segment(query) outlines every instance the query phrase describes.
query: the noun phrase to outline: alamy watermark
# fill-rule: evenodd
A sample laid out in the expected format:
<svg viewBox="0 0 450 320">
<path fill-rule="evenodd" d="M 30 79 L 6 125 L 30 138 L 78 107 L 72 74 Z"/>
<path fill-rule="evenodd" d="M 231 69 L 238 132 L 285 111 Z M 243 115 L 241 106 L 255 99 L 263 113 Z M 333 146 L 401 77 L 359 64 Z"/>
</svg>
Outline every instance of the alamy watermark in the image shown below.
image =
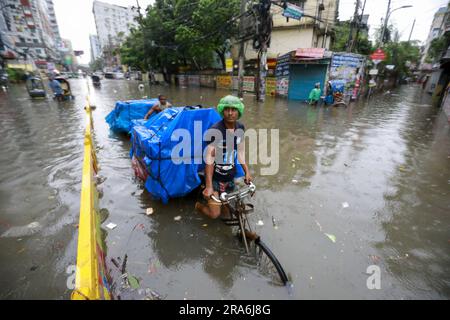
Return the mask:
<svg viewBox="0 0 450 320">
<path fill-rule="evenodd" d="M 226 164 L 241 153 L 244 158 L 243 160 L 249 165 L 257 165 L 261 166 L 260 175 L 265 176 L 277 175 L 279 168 L 279 152 L 280 148 L 279 129 L 249 129 L 244 132 L 241 128 L 231 132 L 227 129 L 225 138 L 221 131 L 216 129 L 209 129 L 204 132 L 202 121 L 194 121 L 194 132 L 193 137 L 189 130 L 183 129 L 178 129 L 174 130 L 171 136 L 171 142 L 177 142 L 171 153 L 171 159 L 173 163 L 177 165 L 184 164 L 200 164 L 204 163 L 211 164 L 211 160 L 208 157 L 208 149 L 204 146 L 213 143 L 217 146 L 224 144 L 223 148 L 215 148 L 215 152 L 214 162 L 222 164 Z M 239 146 L 237 150 L 234 150 L 235 143 Z"/>
<path fill-rule="evenodd" d="M 367 268 L 366 273 L 366 274 L 370 275 L 367 280 L 366 283 L 368 289 L 371 290 L 381 290 L 381 270 L 379 266 L 375 265 L 372 265 Z"/>
</svg>

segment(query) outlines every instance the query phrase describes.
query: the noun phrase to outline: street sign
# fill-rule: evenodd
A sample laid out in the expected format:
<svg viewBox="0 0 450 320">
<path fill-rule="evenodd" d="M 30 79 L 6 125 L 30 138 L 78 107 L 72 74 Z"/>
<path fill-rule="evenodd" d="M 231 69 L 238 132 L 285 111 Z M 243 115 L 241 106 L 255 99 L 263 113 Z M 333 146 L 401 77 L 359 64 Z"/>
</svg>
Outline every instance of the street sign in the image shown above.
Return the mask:
<svg viewBox="0 0 450 320">
<path fill-rule="evenodd" d="M 386 55 L 384 51 L 381 49 L 379 48 L 370 56 L 371 60 L 377 60 L 384 61 L 386 59 Z"/>
<path fill-rule="evenodd" d="M 372 69 L 369 71 L 369 75 L 378 75 L 378 69 Z"/>
<path fill-rule="evenodd" d="M 227 59 L 226 60 L 226 72 L 233 72 L 233 59 L 229 58 Z"/>
<path fill-rule="evenodd" d="M 394 70 L 395 66 L 396 65 L 386 65 L 386 69 L 390 70 Z"/>
<path fill-rule="evenodd" d="M 301 8 L 293 4 L 287 3 L 284 11 L 283 14 L 286 18 L 290 18 L 299 20 L 302 18 L 303 14 L 303 12 Z"/>
</svg>

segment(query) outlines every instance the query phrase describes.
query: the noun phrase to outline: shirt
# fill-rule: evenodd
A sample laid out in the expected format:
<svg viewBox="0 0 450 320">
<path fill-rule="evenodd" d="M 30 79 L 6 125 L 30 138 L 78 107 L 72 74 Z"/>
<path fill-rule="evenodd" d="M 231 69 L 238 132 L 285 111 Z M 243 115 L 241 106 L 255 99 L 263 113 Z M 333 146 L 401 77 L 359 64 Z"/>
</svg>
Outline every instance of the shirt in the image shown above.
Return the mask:
<svg viewBox="0 0 450 320">
<path fill-rule="evenodd" d="M 237 146 L 244 141 L 244 133 L 245 129 L 244 125 L 239 122 L 236 122 L 235 131 L 227 130 L 225 126 L 225 122 L 222 120 L 215 124 L 208 130 L 208 134 L 212 137 L 210 144 L 214 145 L 216 149 L 215 156 L 213 180 L 221 182 L 228 182 L 233 181 L 236 174 L 236 168 Z M 234 139 L 229 144 L 227 149 L 227 139 Z M 214 135 L 214 132 L 219 135 L 220 136 Z"/>
<path fill-rule="evenodd" d="M 312 90 L 309 96 L 309 100 L 316 101 L 320 100 L 321 94 L 321 89 L 316 88 Z"/>
<path fill-rule="evenodd" d="M 56 80 L 52 80 L 49 85 L 50 85 L 51 88 L 56 95 L 60 95 L 64 93 L 63 92 L 60 82 Z"/>
</svg>

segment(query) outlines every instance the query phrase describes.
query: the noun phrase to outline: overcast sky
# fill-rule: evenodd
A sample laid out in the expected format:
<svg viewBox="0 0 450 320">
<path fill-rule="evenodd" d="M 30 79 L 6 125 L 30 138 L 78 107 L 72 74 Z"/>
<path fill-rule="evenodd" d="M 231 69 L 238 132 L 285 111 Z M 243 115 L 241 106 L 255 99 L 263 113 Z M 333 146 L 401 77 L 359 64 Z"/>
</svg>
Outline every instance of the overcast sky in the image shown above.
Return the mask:
<svg viewBox="0 0 450 320">
<path fill-rule="evenodd" d="M 93 0 L 79 0 L 75 1 L 67 0 L 53 0 L 55 7 L 57 19 L 60 31 L 62 37 L 71 40 L 74 50 L 83 50 L 85 54 L 80 60 L 81 63 L 89 63 L 90 59 L 90 51 L 89 34 L 96 34 L 96 30 L 92 10 Z M 418 40 L 423 41 L 427 38 L 432 20 L 435 12 L 442 6 L 447 5 L 447 0 L 391 0 L 391 10 L 406 5 L 413 5 L 413 7 L 396 11 L 392 14 L 389 21 L 395 24 L 401 33 L 401 40 L 407 40 L 409 36 L 414 19 L 417 19 L 415 27 L 412 36 L 412 40 Z M 365 13 L 370 15 L 369 22 L 371 34 L 380 23 L 380 19 L 386 15 L 388 0 L 366 0 L 366 6 Z M 339 15 L 339 20 L 344 20 L 348 19 L 353 15 L 355 7 L 355 0 L 340 0 Z M 136 0 L 103 0 L 103 2 L 125 6 L 136 6 Z M 153 0 L 139 0 L 139 4 L 144 8 L 153 2 Z M 317 0 L 307 0 L 307 2 L 313 3 Z M 361 4 L 365 1 L 361 0 Z"/>
</svg>

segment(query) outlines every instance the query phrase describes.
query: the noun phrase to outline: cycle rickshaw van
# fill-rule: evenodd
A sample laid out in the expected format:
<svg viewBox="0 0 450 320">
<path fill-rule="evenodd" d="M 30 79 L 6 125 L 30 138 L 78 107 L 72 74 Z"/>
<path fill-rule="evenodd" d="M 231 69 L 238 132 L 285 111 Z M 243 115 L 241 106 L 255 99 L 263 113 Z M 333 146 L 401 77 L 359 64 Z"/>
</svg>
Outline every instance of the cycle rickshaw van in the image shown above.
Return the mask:
<svg viewBox="0 0 450 320">
<path fill-rule="evenodd" d="M 208 143 L 203 138 L 207 130 L 214 124 L 222 119 L 215 109 L 188 106 L 167 109 L 148 120 L 134 120 L 131 134 L 132 148 L 130 154 L 136 175 L 145 181 L 145 187 L 155 200 L 160 200 L 164 203 L 168 203 L 169 199 L 187 196 L 198 188 L 202 183 L 201 177 L 205 167 L 203 155 Z M 236 178 L 244 176 L 243 168 L 238 164 Z M 189 133 L 190 138 L 186 143 L 185 138 L 180 136 L 180 132 Z M 181 144 L 185 147 L 180 148 Z"/>
<path fill-rule="evenodd" d="M 92 82 L 94 87 L 99 88 L 101 87 L 101 83 L 100 78 L 99 76 L 94 74 L 94 75 L 91 76 Z"/>
<path fill-rule="evenodd" d="M 68 80 L 67 80 L 63 77 L 56 77 L 55 80 L 56 80 L 60 83 L 61 87 L 63 90 L 63 100 L 65 101 L 70 100 L 74 100 L 75 97 L 72 94 L 70 84 Z"/>
<path fill-rule="evenodd" d="M 37 99 L 42 98 L 40 99 L 46 98 L 46 92 L 45 87 L 41 78 L 37 77 L 29 77 L 26 81 L 26 86 L 29 96 L 33 99 Z"/>
</svg>

